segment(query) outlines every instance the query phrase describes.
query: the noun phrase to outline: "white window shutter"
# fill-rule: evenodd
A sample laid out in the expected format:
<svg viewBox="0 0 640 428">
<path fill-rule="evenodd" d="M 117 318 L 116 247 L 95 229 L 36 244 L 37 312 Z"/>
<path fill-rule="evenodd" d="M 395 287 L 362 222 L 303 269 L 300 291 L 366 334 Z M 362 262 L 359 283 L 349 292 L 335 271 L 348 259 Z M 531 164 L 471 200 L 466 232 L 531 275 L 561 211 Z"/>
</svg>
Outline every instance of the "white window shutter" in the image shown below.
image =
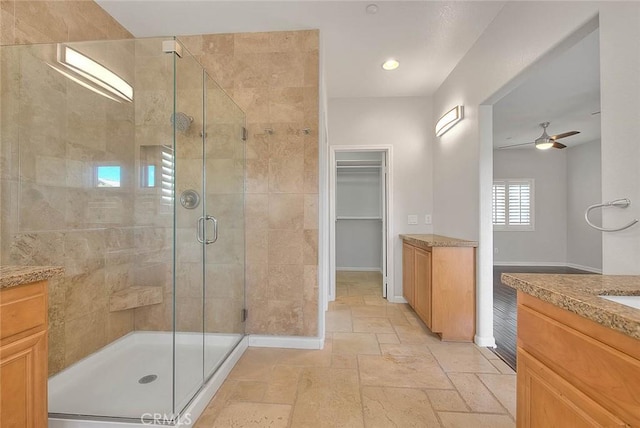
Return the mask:
<svg viewBox="0 0 640 428">
<path fill-rule="evenodd" d="M 493 181 L 493 224 L 497 230 L 534 230 L 533 215 L 533 179 L 502 179 Z"/>
<path fill-rule="evenodd" d="M 494 182 L 493 187 L 493 225 L 506 225 L 506 184 L 503 182 Z"/>
</svg>

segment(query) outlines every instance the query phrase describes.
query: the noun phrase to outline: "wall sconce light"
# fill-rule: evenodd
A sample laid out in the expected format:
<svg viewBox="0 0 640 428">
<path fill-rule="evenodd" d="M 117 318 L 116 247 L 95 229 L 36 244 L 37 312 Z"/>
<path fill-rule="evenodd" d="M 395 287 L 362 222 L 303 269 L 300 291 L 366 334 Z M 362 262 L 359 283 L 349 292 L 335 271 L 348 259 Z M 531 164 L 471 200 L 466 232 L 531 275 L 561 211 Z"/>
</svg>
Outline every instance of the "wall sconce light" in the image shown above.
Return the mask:
<svg viewBox="0 0 640 428">
<path fill-rule="evenodd" d="M 57 59 L 58 63 L 67 68 L 72 74 L 50 64 L 51 67 L 65 76 L 87 88 L 108 98 L 118 101 L 123 100 L 129 102 L 133 101 L 133 87 L 115 73 L 92 59 L 73 49 L 60 43 L 57 47 Z M 115 95 L 118 99 L 116 99 L 111 95 Z"/>
<path fill-rule="evenodd" d="M 436 136 L 439 137 L 443 135 L 460 121 L 463 117 L 463 105 L 458 105 L 446 113 L 440 118 L 436 124 L 435 129 Z"/>
</svg>

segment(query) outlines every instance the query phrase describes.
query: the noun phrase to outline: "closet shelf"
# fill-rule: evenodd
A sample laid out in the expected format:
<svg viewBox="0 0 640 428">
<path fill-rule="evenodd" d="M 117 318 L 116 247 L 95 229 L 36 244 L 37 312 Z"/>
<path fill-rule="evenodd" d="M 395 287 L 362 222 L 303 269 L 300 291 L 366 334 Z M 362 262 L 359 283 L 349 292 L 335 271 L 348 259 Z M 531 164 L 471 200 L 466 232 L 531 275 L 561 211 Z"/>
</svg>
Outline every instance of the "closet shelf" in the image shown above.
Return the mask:
<svg viewBox="0 0 640 428">
<path fill-rule="evenodd" d="M 379 172 L 382 166 L 381 161 L 373 160 L 336 160 L 336 169 L 338 173 L 343 172 Z"/>
<path fill-rule="evenodd" d="M 336 169 L 338 173 L 343 172 L 374 172 L 378 173 L 382 167 L 378 166 L 337 166 Z"/>
<path fill-rule="evenodd" d="M 337 167 L 356 167 L 354 166 L 363 167 L 381 167 L 382 164 L 381 161 L 373 160 L 336 160 Z"/>
</svg>

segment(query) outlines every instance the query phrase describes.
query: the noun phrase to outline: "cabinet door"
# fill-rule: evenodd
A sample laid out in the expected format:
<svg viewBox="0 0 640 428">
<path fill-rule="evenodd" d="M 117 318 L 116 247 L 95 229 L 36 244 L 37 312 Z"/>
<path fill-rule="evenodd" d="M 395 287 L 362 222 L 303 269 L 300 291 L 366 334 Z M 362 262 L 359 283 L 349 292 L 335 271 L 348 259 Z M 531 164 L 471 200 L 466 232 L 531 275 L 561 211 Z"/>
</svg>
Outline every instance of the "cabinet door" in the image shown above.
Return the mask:
<svg viewBox="0 0 640 428">
<path fill-rule="evenodd" d="M 526 351 L 518 348 L 517 357 L 518 361 L 517 374 L 517 428 L 528 428 L 569 427 L 575 428 L 618 427 L 629 426 L 623 422 L 576 388 Z"/>
<path fill-rule="evenodd" d="M 0 385 L 0 426 L 10 428 L 38 428 L 47 427 L 47 332 L 43 331 L 0 347 L 0 377 L 2 381 Z"/>
<path fill-rule="evenodd" d="M 432 288 L 431 257 L 432 253 L 416 247 L 415 252 L 415 311 L 429 328 L 432 329 Z"/>
<path fill-rule="evenodd" d="M 411 307 L 415 307 L 414 303 L 415 297 L 415 263 L 414 259 L 415 255 L 415 247 L 403 242 L 403 295 Z"/>
</svg>

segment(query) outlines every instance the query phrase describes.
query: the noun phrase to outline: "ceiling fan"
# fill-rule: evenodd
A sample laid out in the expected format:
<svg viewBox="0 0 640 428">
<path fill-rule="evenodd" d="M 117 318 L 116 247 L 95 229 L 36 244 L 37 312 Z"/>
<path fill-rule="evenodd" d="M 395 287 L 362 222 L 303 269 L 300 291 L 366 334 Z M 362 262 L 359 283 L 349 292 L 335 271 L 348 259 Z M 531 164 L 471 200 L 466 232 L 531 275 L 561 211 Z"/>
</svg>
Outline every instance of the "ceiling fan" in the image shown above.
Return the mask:
<svg viewBox="0 0 640 428">
<path fill-rule="evenodd" d="M 531 144 L 535 144 L 536 148 L 541 150 L 545 150 L 550 148 L 563 149 L 567 146 L 557 141 L 559 139 L 564 138 L 575 135 L 580 133 L 580 131 L 570 131 L 555 135 L 549 136 L 547 133 L 547 128 L 551 122 L 544 122 L 539 124 L 543 129 L 542 135 L 533 142 L 523 143 L 518 144 L 499 147 L 499 149 L 503 149 L 526 145 Z"/>
</svg>

